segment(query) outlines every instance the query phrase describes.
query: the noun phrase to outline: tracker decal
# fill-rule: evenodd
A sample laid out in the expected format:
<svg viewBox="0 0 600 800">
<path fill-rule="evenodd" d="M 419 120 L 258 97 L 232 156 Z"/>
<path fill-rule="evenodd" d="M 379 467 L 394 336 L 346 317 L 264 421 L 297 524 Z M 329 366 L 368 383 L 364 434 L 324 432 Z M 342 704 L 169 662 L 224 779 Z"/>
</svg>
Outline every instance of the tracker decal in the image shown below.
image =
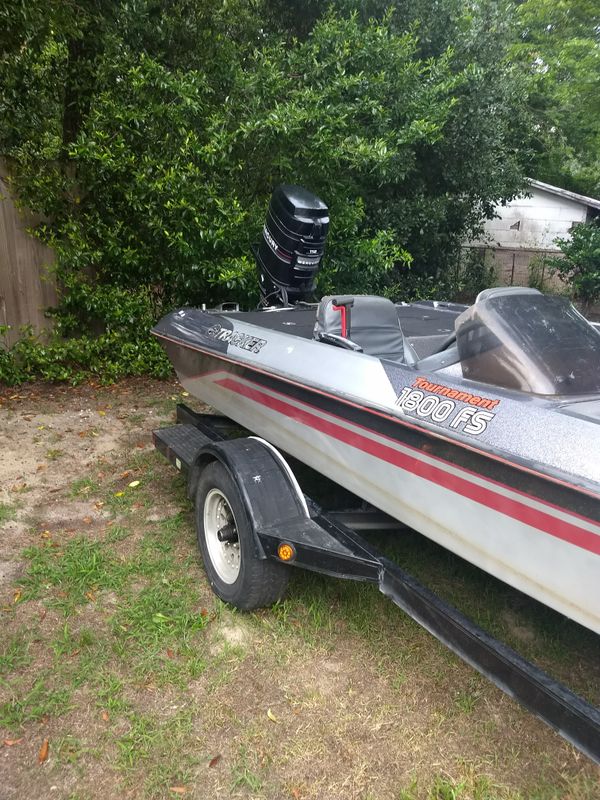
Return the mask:
<svg viewBox="0 0 600 800">
<path fill-rule="evenodd" d="M 267 340 L 240 332 L 235 332 L 222 326 L 218 322 L 207 331 L 207 336 L 230 345 L 250 352 L 257 353 L 267 344 Z"/>
<path fill-rule="evenodd" d="M 395 404 L 404 412 L 439 425 L 446 425 L 452 429 L 459 430 L 469 435 L 478 436 L 485 432 L 489 423 L 494 419 L 495 413 L 489 410 L 495 408 L 501 401 L 497 399 L 491 399 L 430 382 L 425 377 L 417 377 L 411 387 L 402 387 Z M 460 407 L 458 403 L 465 403 Z"/>
</svg>

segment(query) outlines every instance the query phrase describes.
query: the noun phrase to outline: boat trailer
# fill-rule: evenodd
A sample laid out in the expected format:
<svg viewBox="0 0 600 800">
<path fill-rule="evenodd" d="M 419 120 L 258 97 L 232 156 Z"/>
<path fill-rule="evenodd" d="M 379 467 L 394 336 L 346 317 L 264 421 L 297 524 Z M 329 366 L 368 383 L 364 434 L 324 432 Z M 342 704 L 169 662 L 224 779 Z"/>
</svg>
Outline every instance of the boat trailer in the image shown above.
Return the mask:
<svg viewBox="0 0 600 800">
<path fill-rule="evenodd" d="M 240 436 L 240 426 L 225 417 L 198 413 L 181 403 L 177 408 L 177 425 L 153 431 L 154 445 L 177 469 L 187 476 L 189 497 L 194 500 L 203 474 L 209 473 L 208 466 L 217 464 L 236 488 L 248 525 L 237 525 L 235 540 L 255 565 L 272 565 L 273 585 L 258 581 L 248 584 L 255 593 L 239 602 L 220 592 L 212 579 L 206 556 L 204 560 L 214 590 L 224 599 L 241 608 L 249 609 L 274 602 L 282 594 L 276 582 L 285 574 L 282 587 L 287 583 L 286 566 L 294 566 L 340 578 L 372 583 L 387 597 L 461 658 L 554 729 L 565 739 L 600 765 L 600 711 L 503 643 L 493 637 L 456 609 L 449 605 L 383 554 L 357 531 L 397 526 L 397 522 L 374 511 L 326 512 L 302 492 L 289 466 L 280 453 L 264 440 L 251 436 Z M 226 524 L 217 530 L 218 541 L 234 540 L 232 524 Z M 218 498 L 221 491 L 208 489 L 207 497 Z M 231 558 L 240 558 L 232 547 Z"/>
</svg>

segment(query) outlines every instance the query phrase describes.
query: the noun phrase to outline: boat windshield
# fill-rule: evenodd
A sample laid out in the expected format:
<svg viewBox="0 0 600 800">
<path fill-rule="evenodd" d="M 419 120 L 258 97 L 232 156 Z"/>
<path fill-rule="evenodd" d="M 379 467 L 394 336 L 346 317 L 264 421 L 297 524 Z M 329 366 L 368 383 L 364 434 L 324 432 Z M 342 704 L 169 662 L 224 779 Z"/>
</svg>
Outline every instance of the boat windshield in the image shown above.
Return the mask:
<svg viewBox="0 0 600 800">
<path fill-rule="evenodd" d="M 462 369 L 464 377 L 507 388 L 545 395 L 574 395 L 600 392 L 600 333 L 564 298 L 532 293 L 491 296 L 474 304 L 456 319 L 456 333 Z"/>
</svg>

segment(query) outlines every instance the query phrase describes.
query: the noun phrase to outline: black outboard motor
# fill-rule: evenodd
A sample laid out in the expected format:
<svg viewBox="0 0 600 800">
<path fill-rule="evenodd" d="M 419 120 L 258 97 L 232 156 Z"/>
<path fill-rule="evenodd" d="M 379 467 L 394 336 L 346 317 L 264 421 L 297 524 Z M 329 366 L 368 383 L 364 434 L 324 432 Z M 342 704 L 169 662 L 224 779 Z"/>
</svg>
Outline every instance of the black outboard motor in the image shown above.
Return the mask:
<svg viewBox="0 0 600 800">
<path fill-rule="evenodd" d="M 329 209 L 317 196 L 300 186 L 282 184 L 275 189 L 272 195 L 260 244 L 255 253 L 258 268 L 261 294 L 261 306 L 273 305 L 309 299 L 314 289 L 316 275 L 321 265 L 329 224 Z"/>
</svg>

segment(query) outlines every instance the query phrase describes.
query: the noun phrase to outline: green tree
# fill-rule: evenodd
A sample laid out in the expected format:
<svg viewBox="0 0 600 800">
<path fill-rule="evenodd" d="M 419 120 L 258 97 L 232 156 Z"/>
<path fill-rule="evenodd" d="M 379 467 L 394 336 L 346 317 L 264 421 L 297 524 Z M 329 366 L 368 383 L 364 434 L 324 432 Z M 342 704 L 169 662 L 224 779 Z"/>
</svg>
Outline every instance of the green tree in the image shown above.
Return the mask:
<svg viewBox="0 0 600 800">
<path fill-rule="evenodd" d="M 405 297 L 410 275 L 439 277 L 453 259 L 465 234 L 474 231 L 497 202 L 512 196 L 521 189 L 526 115 L 520 79 L 505 58 L 510 32 L 496 3 L 441 0 L 421 21 L 373 6 L 373 17 L 353 12 L 349 0 L 326 12 L 317 0 L 308 5 L 309 19 L 280 0 L 229 0 L 119 1 L 83 0 L 47 5 L 33 0 L 11 12 L 1 5 L 0 112 L 0 150 L 12 164 L 14 189 L 28 206 L 45 213 L 50 220 L 37 232 L 55 248 L 62 295 L 57 331 L 95 344 L 68 351 L 75 369 L 92 362 L 113 377 L 128 369 L 143 370 L 143 359 L 130 357 L 129 344 L 142 353 L 150 320 L 173 305 L 234 299 L 252 301 L 256 283 L 249 245 L 258 238 L 271 190 L 279 181 L 303 183 L 322 196 L 332 208 L 332 232 L 320 290 L 376 291 Z"/>
<path fill-rule="evenodd" d="M 600 195 L 600 8 L 596 0 L 526 0 L 517 5 L 519 37 L 513 47 L 513 57 L 529 75 L 532 110 L 535 118 L 534 137 L 535 156 L 532 167 L 533 173 L 539 179 L 594 196 Z"/>
</svg>

